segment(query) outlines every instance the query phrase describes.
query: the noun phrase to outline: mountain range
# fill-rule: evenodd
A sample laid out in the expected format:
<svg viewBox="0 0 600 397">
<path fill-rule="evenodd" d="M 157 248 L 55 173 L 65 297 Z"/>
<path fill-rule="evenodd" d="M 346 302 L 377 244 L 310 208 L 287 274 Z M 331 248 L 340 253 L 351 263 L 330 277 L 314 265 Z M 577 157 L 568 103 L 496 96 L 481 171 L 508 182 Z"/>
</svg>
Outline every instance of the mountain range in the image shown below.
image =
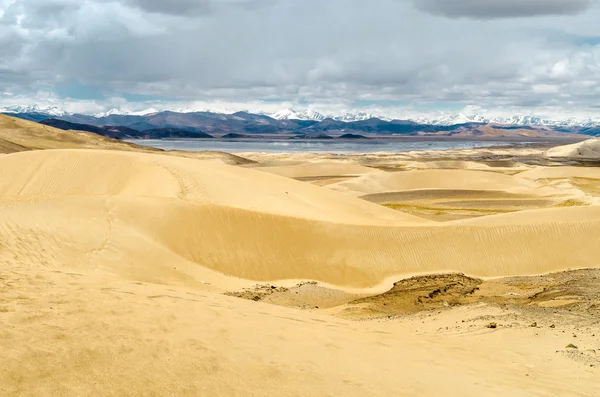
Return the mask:
<svg viewBox="0 0 600 397">
<path fill-rule="evenodd" d="M 462 115 L 452 118 L 453 122 L 438 120 L 393 120 L 375 117 L 366 113 L 343 115 L 337 118 L 327 117 L 316 112 L 297 113 L 289 109 L 272 115 L 237 112 L 232 114 L 208 112 L 175 112 L 171 111 L 126 113 L 117 111 L 94 115 L 71 114 L 56 108 L 45 108 L 33 107 L 0 109 L 2 113 L 64 129 L 89 131 L 114 138 L 207 138 L 229 134 L 238 134 L 246 136 L 277 134 L 288 134 L 307 137 L 331 135 L 338 136 L 349 134 L 376 135 L 482 137 L 544 137 L 574 134 L 593 136 L 600 136 L 600 126 L 592 123 L 576 124 L 552 124 L 548 121 L 532 117 L 517 117 L 507 120 L 487 119 Z"/>
<path fill-rule="evenodd" d="M 600 117 L 594 118 L 547 118 L 530 115 L 524 115 L 496 116 L 492 117 L 478 114 L 457 113 L 438 116 L 418 116 L 406 117 L 405 119 L 419 124 L 448 126 L 471 123 L 534 126 L 563 127 L 567 128 L 578 127 L 587 128 L 600 126 Z M 391 118 L 367 112 L 361 112 L 334 114 L 321 113 L 313 110 L 300 111 L 289 108 L 285 108 L 273 113 L 259 112 L 253 114 L 280 120 L 322 121 L 328 119 L 337 121 L 350 122 L 362 121 L 376 118 L 385 121 L 393 121 Z M 36 114 L 55 117 L 76 116 L 83 116 L 68 112 L 56 106 L 43 107 L 38 105 L 31 105 L 25 106 L 15 105 L 11 106 L 0 107 L 0 113 L 17 115 L 22 114 Z M 112 116 L 147 116 L 166 112 L 151 108 L 139 111 L 130 111 L 126 109 L 119 108 L 100 113 L 84 115 L 100 119 Z M 229 115 L 236 113 L 232 111 L 209 109 L 198 110 L 187 108 L 183 108 L 170 111 L 174 113 L 208 113 Z M 241 113 L 253 113 L 251 112 L 237 112 Z"/>
</svg>

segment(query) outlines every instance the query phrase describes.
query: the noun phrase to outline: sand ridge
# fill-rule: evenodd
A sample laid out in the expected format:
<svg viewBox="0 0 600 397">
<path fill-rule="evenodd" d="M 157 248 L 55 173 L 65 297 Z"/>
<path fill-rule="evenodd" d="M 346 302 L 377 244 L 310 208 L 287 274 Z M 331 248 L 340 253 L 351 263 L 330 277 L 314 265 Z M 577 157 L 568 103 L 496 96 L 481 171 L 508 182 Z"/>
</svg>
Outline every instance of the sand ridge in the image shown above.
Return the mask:
<svg viewBox="0 0 600 397">
<path fill-rule="evenodd" d="M 83 149 L 104 150 L 125 151 L 143 153 L 157 153 L 174 156 L 214 161 L 238 165 L 254 163 L 253 161 L 228 153 L 209 151 L 200 152 L 170 151 L 143 146 L 101 136 L 96 134 L 83 131 L 66 131 L 34 122 L 0 114 L 0 155 L 35 150 L 62 149 Z"/>
<path fill-rule="evenodd" d="M 559 158 L 563 157 L 568 158 L 579 158 L 596 160 L 600 159 L 600 138 L 595 138 L 578 143 L 551 148 L 544 154 L 548 157 L 553 158 Z"/>
<path fill-rule="evenodd" d="M 38 198 L 104 196 L 125 196 L 180 199 L 192 203 L 217 205 L 273 214 L 327 221 L 365 224 L 387 224 L 401 221 L 427 223 L 421 219 L 389 210 L 373 204 L 281 177 L 238 167 L 169 156 L 105 151 L 57 150 L 47 150 L 10 155 L 0 159 L 0 167 L 16 177 L 0 180 L 0 194 L 6 197 Z"/>
<path fill-rule="evenodd" d="M 443 275 L 434 278 L 431 273 L 463 272 L 474 277 L 538 274 L 571 268 L 600 266 L 600 206 L 584 200 L 599 195 L 595 171 L 583 168 L 512 167 L 503 160 L 502 169 L 468 162 L 411 160 L 410 168 L 387 162 L 378 169 L 351 159 L 302 164 L 286 160 L 255 164 L 221 154 L 206 154 L 190 159 L 186 153 L 151 153 L 133 145 L 130 150 L 30 150 L 38 129 L 28 139 L 25 128 L 23 145 L 0 143 L 14 154 L 0 155 L 0 381 L 0 395 L 108 395 L 278 395 L 411 396 L 419 395 L 502 396 L 597 396 L 600 343 L 597 319 L 580 314 L 588 308 L 593 315 L 599 297 L 590 271 L 500 281 Z M 541 200 L 554 200 L 549 208 L 532 209 L 521 203 L 518 212 L 444 221 L 428 220 L 361 199 L 364 190 L 376 195 L 396 195 L 395 200 L 415 200 L 471 205 L 477 201 L 525 200 L 541 206 Z M 506 306 L 511 299 L 522 303 L 528 310 Z M 346 189 L 318 187 L 321 183 L 345 185 Z M 67 132 L 64 139 L 72 145 L 77 133 Z M 422 279 L 398 281 L 421 273 Z M 405 310 L 421 312 L 404 317 Z"/>
<path fill-rule="evenodd" d="M 364 195 L 384 192 L 412 190 L 434 188 L 438 189 L 459 190 L 500 190 L 512 193 L 530 192 L 531 190 L 540 188 L 529 181 L 496 172 L 483 171 L 477 170 L 441 169 L 437 170 L 416 170 L 408 172 L 400 172 L 369 174 L 356 179 L 328 186 L 330 189 L 360 196 Z M 540 195 L 545 193 L 539 191 Z"/>
<path fill-rule="evenodd" d="M 20 252 L 20 256 L 32 255 L 9 237 L 14 224 L 24 229 L 42 246 L 52 246 L 52 256 L 33 250 L 36 259 L 51 263 L 68 262 L 78 266 L 104 266 L 122 274 L 157 274 L 166 271 L 169 278 L 194 279 L 194 271 L 182 273 L 181 268 L 199 267 L 241 278 L 260 281 L 291 279 L 314 280 L 351 288 L 375 286 L 392 276 L 443 271 L 459 271 L 476 276 L 502 276 L 540 273 L 565 269 L 565 263 L 574 268 L 597 266 L 600 255 L 600 207 L 557 208 L 444 223 L 432 222 L 327 189 L 260 171 L 189 159 L 137 153 L 69 150 L 52 150 L 14 154 L 0 158 L 0 167 L 16 178 L 4 179 L 0 185 L 2 221 L 1 241 L 7 252 Z M 143 256 L 145 268 L 135 268 Z M 164 263 L 170 263 L 177 271 L 170 270 Z M 58 224 L 48 220 L 65 218 Z M 491 174 L 485 178 L 505 177 Z"/>
<path fill-rule="evenodd" d="M 259 168 L 262 171 L 292 178 L 305 178 L 331 176 L 357 176 L 374 173 L 381 173 L 381 171 L 374 168 L 366 167 L 358 164 L 345 162 L 323 161 L 317 161 L 315 162 L 305 163 L 290 165 L 277 165 L 263 166 Z"/>
</svg>

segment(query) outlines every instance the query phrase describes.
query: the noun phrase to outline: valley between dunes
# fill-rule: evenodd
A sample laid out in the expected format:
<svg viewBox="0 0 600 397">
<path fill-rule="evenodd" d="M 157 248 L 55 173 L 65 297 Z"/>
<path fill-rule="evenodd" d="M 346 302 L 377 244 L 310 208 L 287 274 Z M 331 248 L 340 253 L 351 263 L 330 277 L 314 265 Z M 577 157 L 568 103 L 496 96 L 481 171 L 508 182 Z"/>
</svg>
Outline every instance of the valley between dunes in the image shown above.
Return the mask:
<svg viewBox="0 0 600 397">
<path fill-rule="evenodd" d="M 151 395 L 414 396 L 443 394 L 453 396 L 600 396 L 600 183 L 600 168 L 572 165 L 581 152 L 587 161 L 595 161 L 596 142 L 544 152 L 478 153 L 414 154 L 365 157 L 249 154 L 241 157 L 220 153 L 163 152 L 78 132 L 66 132 L 0 115 L 0 199 L 0 395 Z"/>
</svg>

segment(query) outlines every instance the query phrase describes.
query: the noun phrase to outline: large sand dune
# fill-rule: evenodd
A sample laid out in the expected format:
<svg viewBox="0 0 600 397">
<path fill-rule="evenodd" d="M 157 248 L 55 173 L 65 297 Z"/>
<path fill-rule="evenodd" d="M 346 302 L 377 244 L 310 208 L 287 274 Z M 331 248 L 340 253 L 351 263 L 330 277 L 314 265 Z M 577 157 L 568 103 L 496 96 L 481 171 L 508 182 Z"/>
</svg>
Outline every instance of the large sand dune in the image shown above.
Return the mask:
<svg viewBox="0 0 600 397">
<path fill-rule="evenodd" d="M 441 169 L 439 170 L 418 170 L 407 172 L 403 172 L 368 174 L 350 181 L 342 182 L 329 186 L 330 189 L 359 196 L 370 194 L 394 191 L 425 189 L 466 190 L 499 190 L 514 193 L 528 193 L 535 188 L 531 182 L 500 173 L 477 170 Z"/>
<path fill-rule="evenodd" d="M 150 148 L 142 148 L 138 146 L 87 132 L 82 132 L 65 131 L 33 122 L 12 117 L 0 114 L 0 153 L 9 153 L 40 149 L 79 148 L 120 150 L 132 151 L 141 150 L 148 152 L 158 152 Z"/>
<path fill-rule="evenodd" d="M 351 177 L 374 173 L 381 173 L 379 170 L 352 163 L 325 161 L 315 162 L 291 165 L 279 166 L 266 166 L 260 167 L 260 170 L 278 175 L 294 178 L 303 178 L 344 177 L 348 176 Z"/>
<path fill-rule="evenodd" d="M 0 167 L 9 178 L 0 178 L 0 239 L 4 259 L 56 266 L 109 267 L 113 271 L 146 280 L 166 278 L 194 281 L 198 272 L 207 268 L 217 272 L 253 280 L 310 279 L 346 287 L 366 287 L 376 285 L 393 276 L 442 271 L 460 271 L 479 276 L 495 276 L 542 273 L 561 269 L 600 265 L 600 207 L 557 208 L 440 224 L 386 208 L 337 192 L 259 171 L 195 160 L 149 154 L 94 151 L 53 150 L 14 154 L 0 158 Z M 497 178 L 502 182 L 504 176 L 491 174 L 485 178 Z M 24 243 L 14 236 L 29 236 Z"/>
<path fill-rule="evenodd" d="M 600 138 L 595 138 L 574 144 L 556 147 L 551 149 L 546 152 L 546 156 L 553 158 L 573 158 L 595 160 L 600 160 Z"/>
<path fill-rule="evenodd" d="M 244 158 L 228 153 L 207 151 L 203 152 L 169 151 L 142 146 L 114 139 L 83 131 L 66 131 L 30 121 L 25 120 L 0 114 L 0 155 L 5 154 L 35 150 L 58 149 L 84 149 L 126 151 L 145 153 L 159 153 L 169 155 L 222 162 L 229 164 L 247 164 L 252 162 Z"/>
<path fill-rule="evenodd" d="M 517 299 L 532 307 L 527 315 L 516 309 L 484 304 L 450 308 L 455 290 L 469 289 L 458 275 L 440 286 L 430 281 L 396 284 L 390 293 L 340 306 L 344 302 L 386 291 L 402 277 L 420 273 L 462 271 L 475 276 L 538 274 L 569 268 L 600 266 L 600 205 L 551 208 L 437 223 L 355 197 L 390 194 L 406 198 L 427 196 L 431 200 L 486 199 L 523 200 L 528 197 L 600 195 L 597 174 L 592 168 L 537 168 L 511 175 L 481 166 L 478 171 L 437 169 L 391 173 L 339 161 L 249 168 L 227 165 L 222 162 L 245 163 L 243 159 L 223 154 L 164 153 L 78 133 L 36 129 L 31 123 L 0 117 L 14 129 L 0 133 L 0 150 L 11 153 L 0 157 L 0 395 L 15 396 L 263 395 L 300 396 L 340 395 L 347 396 L 538 396 L 563 395 L 587 397 L 598 395 L 597 327 L 591 317 L 569 312 L 560 318 L 555 307 L 563 304 L 583 312 L 596 308 L 597 300 L 579 301 L 581 286 L 547 275 L 544 286 L 512 280 L 505 284 L 490 282 L 466 292 L 462 300 Z M 317 280 L 330 285 L 299 284 L 280 293 L 295 301 L 313 302 L 305 312 L 223 296 L 224 291 L 281 291 L 273 284 L 293 286 L 299 280 Z M 379 317 L 379 321 L 355 322 L 343 318 L 360 318 L 365 313 L 397 313 L 404 305 L 417 308 L 421 296 L 434 310 L 402 318 Z M 588 281 L 586 293 L 598 297 L 592 273 L 580 275 Z M 332 189 L 312 185 L 317 180 L 331 183 Z M 438 164 L 430 168 L 456 168 L 461 164 Z M 298 291 L 314 291 L 306 300 Z M 271 282 L 265 286 L 254 286 L 256 280 Z M 487 328 L 491 321 L 498 321 L 498 329 Z M 564 349 L 572 341 L 580 350 Z M 183 158 L 196 156 L 218 162 Z M 110 150 L 80 150 L 83 146 Z M 554 305 L 546 311 L 539 303 Z M 404 302 L 403 293 L 415 299 Z"/>
</svg>

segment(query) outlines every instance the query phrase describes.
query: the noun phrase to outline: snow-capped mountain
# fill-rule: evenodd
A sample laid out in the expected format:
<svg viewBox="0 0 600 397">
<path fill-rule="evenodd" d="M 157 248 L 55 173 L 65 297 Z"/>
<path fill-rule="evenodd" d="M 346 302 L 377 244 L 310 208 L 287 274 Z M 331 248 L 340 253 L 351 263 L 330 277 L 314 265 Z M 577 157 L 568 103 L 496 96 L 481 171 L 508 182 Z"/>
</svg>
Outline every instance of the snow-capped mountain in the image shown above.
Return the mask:
<svg viewBox="0 0 600 397">
<path fill-rule="evenodd" d="M 112 109 L 106 112 L 97 113 L 93 115 L 94 117 L 99 118 L 106 117 L 114 115 L 126 115 L 130 114 L 126 111 L 122 109 Z"/>
<path fill-rule="evenodd" d="M 353 122 L 367 120 L 373 118 L 388 121 L 395 119 L 407 120 L 422 124 L 445 126 L 472 123 L 530 126 L 539 126 L 571 128 L 587 128 L 600 126 L 600 116 L 592 118 L 555 118 L 526 115 L 493 116 L 481 114 L 469 114 L 465 113 L 434 115 L 406 116 L 391 113 L 384 115 L 358 111 L 334 114 L 330 113 L 321 113 L 312 109 L 306 110 L 298 110 L 287 108 L 274 112 L 260 112 L 248 110 L 248 113 L 268 116 L 278 120 L 302 120 L 321 121 L 328 119 L 345 122 Z M 56 106 L 22 105 L 10 105 L 8 106 L 0 106 L 0 113 L 14 114 L 27 113 L 36 113 L 53 117 L 63 117 L 71 114 Z M 115 115 L 125 115 L 146 116 L 158 113 L 163 110 L 152 108 L 139 111 L 132 111 L 126 108 L 117 108 L 104 112 L 89 115 L 99 118 Z M 207 112 L 224 115 L 236 113 L 239 109 L 207 108 L 202 109 L 189 107 L 171 110 L 176 113 Z"/>
<path fill-rule="evenodd" d="M 131 111 L 124 109 L 118 108 L 120 109 L 112 109 L 106 112 L 98 113 L 93 115 L 94 117 L 99 118 L 105 117 L 113 115 L 122 115 L 143 116 L 160 112 L 153 108 L 146 109 L 141 111 Z"/>
<path fill-rule="evenodd" d="M 528 115 L 518 115 L 503 117 L 488 117 L 481 115 L 468 115 L 461 113 L 454 115 L 447 115 L 436 117 L 418 116 L 408 119 L 417 123 L 445 126 L 470 123 L 498 124 L 507 125 L 534 126 L 565 127 L 587 127 L 600 126 L 600 118 L 594 119 L 577 119 L 573 118 L 561 119 L 551 119 Z"/>
<path fill-rule="evenodd" d="M 225 108 L 217 108 L 197 107 L 183 107 L 185 108 L 169 109 L 165 109 L 177 113 L 188 113 L 205 112 L 217 114 L 232 114 L 237 112 L 238 110 L 231 109 Z M 251 113 L 253 112 L 248 112 Z"/>
<path fill-rule="evenodd" d="M 278 120 L 308 120 L 321 121 L 327 118 L 323 114 L 310 110 L 303 112 L 299 112 L 292 109 L 284 109 L 272 114 L 268 115 L 271 117 Z"/>
<path fill-rule="evenodd" d="M 535 125 L 542 126 L 565 127 L 592 127 L 600 125 L 600 118 L 592 119 L 577 119 L 573 118 L 561 119 L 555 119 L 555 120 L 533 116 L 513 116 L 511 117 L 498 117 L 490 119 L 489 122 L 498 124 L 517 125 Z"/>
<path fill-rule="evenodd" d="M 373 114 L 365 112 L 360 112 L 356 113 L 345 113 L 340 116 L 331 116 L 329 117 L 337 121 L 350 122 L 361 121 L 376 118 L 386 121 L 391 121 L 391 119 L 383 116 L 377 116 Z"/>
<path fill-rule="evenodd" d="M 53 116 L 63 116 L 68 113 L 58 107 L 54 106 L 43 107 L 36 105 L 12 105 L 10 106 L 0 107 L 0 113 L 5 113 L 9 114 L 14 113 L 14 114 L 23 113 L 36 113 L 45 114 Z"/>
<path fill-rule="evenodd" d="M 409 120 L 420 124 L 428 124 L 435 125 L 448 126 L 460 124 L 473 123 L 489 123 L 489 120 L 482 116 L 478 115 L 466 115 L 462 113 L 452 115 L 446 115 L 439 117 L 432 117 L 422 116 L 413 118 L 409 118 Z"/>
<path fill-rule="evenodd" d="M 313 110 L 308 110 L 303 112 L 292 109 L 284 109 L 272 114 L 265 114 L 277 120 L 308 120 L 321 121 L 327 119 L 331 119 L 344 122 L 351 122 L 367 120 L 373 118 L 378 118 L 384 120 L 389 120 L 391 119 L 380 116 L 379 117 L 367 112 L 348 113 L 344 113 L 340 115 L 328 114 L 319 113 Z"/>
</svg>

